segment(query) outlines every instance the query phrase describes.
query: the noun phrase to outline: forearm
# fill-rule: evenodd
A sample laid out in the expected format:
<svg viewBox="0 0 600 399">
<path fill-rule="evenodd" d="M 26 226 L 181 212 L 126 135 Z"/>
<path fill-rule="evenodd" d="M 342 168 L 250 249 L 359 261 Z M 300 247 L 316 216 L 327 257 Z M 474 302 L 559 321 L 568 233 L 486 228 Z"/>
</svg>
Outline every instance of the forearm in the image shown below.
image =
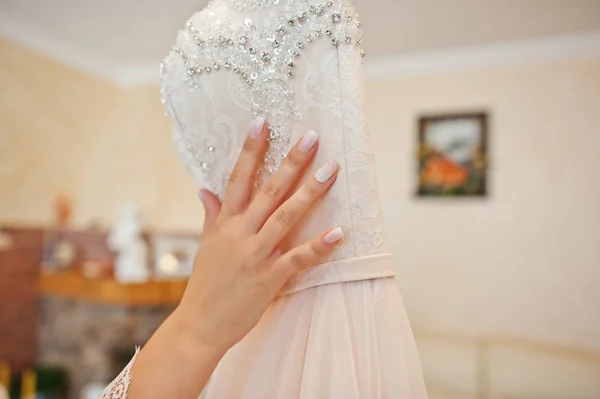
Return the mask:
<svg viewBox="0 0 600 399">
<path fill-rule="evenodd" d="M 183 322 L 176 310 L 159 328 L 138 355 L 133 367 L 131 384 L 126 399 L 161 399 L 166 398 L 197 399 L 213 371 L 224 353 L 221 351 L 203 344 L 195 337 Z"/>
</svg>

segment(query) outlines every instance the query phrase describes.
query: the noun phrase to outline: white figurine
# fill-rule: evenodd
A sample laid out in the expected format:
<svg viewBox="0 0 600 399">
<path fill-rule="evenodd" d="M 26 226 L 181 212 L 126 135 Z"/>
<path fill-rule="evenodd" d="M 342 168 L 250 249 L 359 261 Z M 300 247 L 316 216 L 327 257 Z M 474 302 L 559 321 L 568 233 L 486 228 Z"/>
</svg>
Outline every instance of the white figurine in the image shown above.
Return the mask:
<svg viewBox="0 0 600 399">
<path fill-rule="evenodd" d="M 119 210 L 119 215 L 116 225 L 108 237 L 108 245 L 116 253 L 115 272 L 115 276 L 118 281 L 125 283 L 139 283 L 147 281 L 149 277 L 147 248 L 146 244 L 141 235 L 142 232 L 139 213 L 136 207 L 132 204 L 125 204 Z"/>
</svg>

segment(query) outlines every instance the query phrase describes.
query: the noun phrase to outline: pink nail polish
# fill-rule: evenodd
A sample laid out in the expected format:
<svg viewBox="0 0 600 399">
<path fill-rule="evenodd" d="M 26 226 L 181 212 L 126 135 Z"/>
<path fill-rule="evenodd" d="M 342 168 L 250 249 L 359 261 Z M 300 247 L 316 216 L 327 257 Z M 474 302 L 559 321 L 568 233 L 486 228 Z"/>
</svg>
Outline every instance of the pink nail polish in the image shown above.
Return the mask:
<svg viewBox="0 0 600 399">
<path fill-rule="evenodd" d="M 330 244 L 332 244 L 337 242 L 341 240 L 344 236 L 343 230 L 339 227 L 336 227 L 325 235 L 324 238 L 325 243 Z"/>
<path fill-rule="evenodd" d="M 310 130 L 303 136 L 298 146 L 298 149 L 302 152 L 309 152 L 314 146 L 318 140 L 318 135 L 314 130 Z"/>
<path fill-rule="evenodd" d="M 253 139 L 257 139 L 261 134 L 264 126 L 265 121 L 263 117 L 259 116 L 257 116 L 255 120 L 253 122 L 251 126 L 251 128 L 249 132 L 249 136 Z"/>
<path fill-rule="evenodd" d="M 314 176 L 317 181 L 321 183 L 327 182 L 335 173 L 338 168 L 338 164 L 333 161 L 329 161 L 320 167 L 316 172 Z"/>
</svg>

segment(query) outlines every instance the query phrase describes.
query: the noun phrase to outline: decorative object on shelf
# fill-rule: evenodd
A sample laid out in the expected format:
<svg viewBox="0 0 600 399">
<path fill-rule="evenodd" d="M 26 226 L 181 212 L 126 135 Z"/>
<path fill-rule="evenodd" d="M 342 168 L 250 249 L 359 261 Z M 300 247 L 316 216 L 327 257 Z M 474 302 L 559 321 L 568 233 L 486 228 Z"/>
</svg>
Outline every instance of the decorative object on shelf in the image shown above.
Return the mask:
<svg viewBox="0 0 600 399">
<path fill-rule="evenodd" d="M 112 263 L 104 261 L 98 260 L 85 260 L 81 262 L 80 270 L 82 277 L 90 279 L 102 279 L 109 278 L 113 276 L 113 267 Z"/>
<path fill-rule="evenodd" d="M 66 195 L 60 195 L 56 197 L 54 204 L 54 214 L 56 222 L 56 226 L 54 230 L 49 231 L 44 234 L 44 241 L 42 263 L 42 268 L 47 272 L 53 272 L 66 269 L 74 265 L 77 255 L 76 249 L 74 245 L 64 238 L 68 230 L 68 226 L 72 213 L 72 207 L 71 202 Z"/>
<path fill-rule="evenodd" d="M 44 233 L 44 244 L 42 254 L 42 267 L 45 272 L 54 272 L 64 270 L 72 266 L 75 262 L 77 255 L 76 249 L 74 245 L 63 238 L 63 230 L 57 230 Z"/>
<path fill-rule="evenodd" d="M 74 263 L 76 256 L 76 251 L 75 247 L 71 243 L 64 241 L 58 243 L 55 247 L 54 254 L 54 258 L 56 263 L 60 269 L 64 269 L 70 267 Z"/>
<path fill-rule="evenodd" d="M 70 199 L 65 195 L 58 195 L 55 200 L 55 217 L 58 225 L 62 228 L 66 227 L 70 221 L 72 214 L 72 204 Z"/>
<path fill-rule="evenodd" d="M 487 176 L 488 164 L 487 153 L 488 141 L 487 132 L 488 118 L 485 112 L 465 113 L 428 116 L 424 116 L 419 119 L 418 176 L 417 195 L 421 197 L 485 197 L 487 193 Z"/>
<path fill-rule="evenodd" d="M 147 281 L 149 277 L 147 246 L 142 236 L 142 231 L 139 212 L 135 205 L 131 204 L 126 204 L 121 206 L 116 225 L 110 233 L 108 239 L 108 245 L 116 254 L 115 268 L 114 273 L 117 280 L 123 283 L 139 283 Z"/>
<path fill-rule="evenodd" d="M 193 236 L 156 234 L 151 237 L 154 256 L 154 273 L 157 278 L 182 277 L 186 277 L 191 274 L 196 251 L 198 246 L 199 237 Z"/>
</svg>

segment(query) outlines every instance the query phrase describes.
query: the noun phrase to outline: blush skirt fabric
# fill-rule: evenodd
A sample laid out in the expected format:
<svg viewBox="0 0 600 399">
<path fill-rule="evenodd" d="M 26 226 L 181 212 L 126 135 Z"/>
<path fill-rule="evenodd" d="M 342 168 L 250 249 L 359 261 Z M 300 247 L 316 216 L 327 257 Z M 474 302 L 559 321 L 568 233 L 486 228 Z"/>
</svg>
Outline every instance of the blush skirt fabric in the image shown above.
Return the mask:
<svg viewBox="0 0 600 399">
<path fill-rule="evenodd" d="M 380 279 L 322 285 L 279 298 L 270 308 L 253 331 L 229 351 L 220 363 L 200 399 L 380 399 L 426 399 L 427 395 L 414 339 L 397 284 L 393 278 Z"/>
</svg>

